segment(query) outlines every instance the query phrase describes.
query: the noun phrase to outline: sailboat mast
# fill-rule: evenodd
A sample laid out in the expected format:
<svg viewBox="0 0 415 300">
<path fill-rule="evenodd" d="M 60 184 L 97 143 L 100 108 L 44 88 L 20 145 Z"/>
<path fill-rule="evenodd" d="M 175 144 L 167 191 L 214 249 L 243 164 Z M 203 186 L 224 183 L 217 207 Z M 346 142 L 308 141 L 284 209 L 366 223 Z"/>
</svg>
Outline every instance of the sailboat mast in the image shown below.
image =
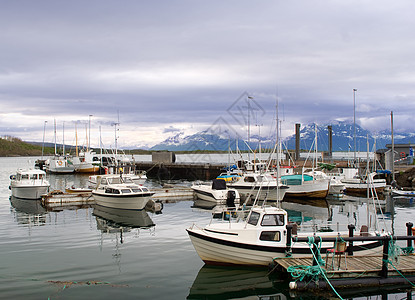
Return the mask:
<svg viewBox="0 0 415 300">
<path fill-rule="evenodd" d="M 394 139 L 393 122 L 393 111 L 391 111 L 391 139 L 392 149 L 391 147 L 392 155 L 392 181 L 396 180 L 395 179 L 394 160 L 395 162 L 394 155 L 395 154 L 394 147 Z"/>
<path fill-rule="evenodd" d="M 45 130 L 47 121 L 44 121 L 44 126 L 43 135 L 42 150 L 42 159 L 43 161 L 44 149 L 45 135 Z"/>
<path fill-rule="evenodd" d="M 75 147 L 76 151 L 76 155 L 77 157 L 79 156 L 78 153 L 78 145 L 77 130 L 77 123 L 75 123 L 75 131 L 76 145 L 76 149 Z"/>
<path fill-rule="evenodd" d="M 57 140 L 56 133 L 57 135 L 56 128 L 56 119 L 54 119 L 54 135 L 55 149 L 54 147 L 55 157 L 57 154 Z"/>
<path fill-rule="evenodd" d="M 353 163 L 355 168 L 357 164 L 356 155 L 356 121 L 355 104 L 356 106 L 355 102 L 356 96 L 355 96 L 357 89 L 353 89 L 353 93 L 354 109 L 354 161 Z"/>
<path fill-rule="evenodd" d="M 62 147 L 63 151 L 63 156 L 65 156 L 65 148 L 64 133 L 64 120 L 63 123 L 63 138 L 62 143 L 63 143 Z"/>
</svg>

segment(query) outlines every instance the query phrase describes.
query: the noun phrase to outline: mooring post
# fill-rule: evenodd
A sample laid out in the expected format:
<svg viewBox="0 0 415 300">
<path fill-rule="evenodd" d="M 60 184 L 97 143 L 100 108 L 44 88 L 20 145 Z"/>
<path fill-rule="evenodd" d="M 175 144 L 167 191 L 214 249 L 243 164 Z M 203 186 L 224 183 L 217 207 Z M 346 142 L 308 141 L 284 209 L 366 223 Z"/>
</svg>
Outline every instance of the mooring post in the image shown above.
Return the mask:
<svg viewBox="0 0 415 300">
<path fill-rule="evenodd" d="M 287 230 L 287 236 L 286 245 L 286 249 L 285 253 L 286 257 L 291 257 L 291 251 L 292 235 L 292 231 L 293 225 L 291 224 L 289 224 L 286 226 Z"/>
<path fill-rule="evenodd" d="M 321 243 L 320 242 L 320 237 L 316 237 L 315 235 L 314 240 L 313 247 L 312 251 L 313 253 L 313 266 L 319 265 L 318 264 L 318 260 L 317 262 L 318 256 L 317 258 L 318 254 L 317 244 Z"/>
<path fill-rule="evenodd" d="M 407 224 L 406 222 L 407 232 L 407 236 L 412 236 L 412 231 L 413 223 L 409 222 Z M 408 248 L 412 247 L 412 240 L 409 240 L 408 238 L 407 242 L 407 246 Z"/>
<path fill-rule="evenodd" d="M 388 277 L 388 261 L 389 243 L 389 237 L 385 237 L 387 238 L 383 239 L 383 252 L 382 265 L 381 274 L 380 272 L 381 277 L 386 278 Z"/>
<path fill-rule="evenodd" d="M 353 224 L 349 224 L 348 226 L 349 232 L 349 237 L 353 237 L 354 236 L 354 232 L 355 226 Z M 349 241 L 349 244 L 347 250 L 348 248 L 348 254 L 349 256 L 353 256 L 353 241 Z"/>
</svg>

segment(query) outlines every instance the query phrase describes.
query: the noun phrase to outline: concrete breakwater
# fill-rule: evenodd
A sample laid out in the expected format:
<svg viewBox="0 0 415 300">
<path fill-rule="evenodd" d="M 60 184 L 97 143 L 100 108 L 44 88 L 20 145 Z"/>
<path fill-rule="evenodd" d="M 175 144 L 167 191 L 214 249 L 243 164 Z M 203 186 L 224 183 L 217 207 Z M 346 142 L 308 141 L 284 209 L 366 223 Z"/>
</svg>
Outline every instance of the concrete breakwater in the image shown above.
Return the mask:
<svg viewBox="0 0 415 300">
<path fill-rule="evenodd" d="M 171 163 L 139 162 L 135 163 L 136 170 L 145 171 L 148 178 L 163 180 L 173 180 L 177 179 L 192 180 L 211 180 L 217 177 L 222 171 L 224 167 L 224 164 L 206 163 Z"/>
</svg>

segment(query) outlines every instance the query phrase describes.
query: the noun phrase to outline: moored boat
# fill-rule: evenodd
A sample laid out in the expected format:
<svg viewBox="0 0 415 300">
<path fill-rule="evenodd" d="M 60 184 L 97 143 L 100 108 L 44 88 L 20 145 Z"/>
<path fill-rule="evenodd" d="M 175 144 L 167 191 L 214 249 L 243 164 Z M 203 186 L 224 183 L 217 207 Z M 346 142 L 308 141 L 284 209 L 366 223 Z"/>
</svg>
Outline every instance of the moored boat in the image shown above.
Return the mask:
<svg viewBox="0 0 415 300">
<path fill-rule="evenodd" d="M 317 178 L 311 175 L 305 174 L 295 174 L 291 175 L 287 175 L 281 176 L 281 180 L 283 184 L 287 185 L 289 188 L 285 194 L 284 199 L 291 198 L 300 198 L 317 199 L 326 198 L 329 192 L 329 186 L 330 180 L 327 178 Z"/>
<path fill-rule="evenodd" d="M 236 189 L 240 193 L 241 200 L 245 200 L 252 197 L 253 199 L 258 198 L 259 200 L 276 201 L 280 201 L 283 199 L 288 187 L 279 180 L 268 173 L 246 172 L 243 176 L 236 181 L 227 183 L 227 187 Z"/>
<path fill-rule="evenodd" d="M 121 209 L 140 210 L 144 209 L 154 192 L 151 192 L 148 188 L 134 184 L 130 178 L 124 178 L 120 176 L 108 175 L 98 176 L 98 181 L 96 189 L 92 190 L 92 194 L 97 205 L 113 208 Z"/>
<path fill-rule="evenodd" d="M 214 179 L 211 185 L 206 184 L 202 184 L 192 185 L 191 188 L 194 192 L 197 198 L 205 201 L 209 202 L 212 206 L 225 204 L 229 207 L 234 207 L 240 204 L 240 198 L 239 193 L 236 189 L 228 188 L 226 186 L 226 181 L 219 179 Z"/>
<path fill-rule="evenodd" d="M 274 206 L 256 206 L 251 209 L 247 218 L 238 222 L 232 222 L 228 221 L 224 222 L 212 223 L 202 228 L 194 224 L 190 227 L 187 231 L 194 247 L 201 259 L 207 264 L 230 265 L 268 266 L 275 258 L 284 257 L 290 255 L 294 257 L 312 257 L 310 246 L 308 243 L 299 243 L 291 244 L 291 234 L 288 234 L 288 215 L 285 210 Z M 353 243 L 353 251 L 355 256 L 360 255 L 366 255 L 370 253 L 376 248 L 381 246 L 380 242 L 376 241 L 361 241 Z M 348 236 L 348 231 L 342 232 L 317 232 L 320 237 L 338 237 L 340 242 L 341 238 Z M 295 236 L 300 237 L 315 236 L 316 232 L 296 232 L 294 224 L 291 233 Z M 324 253 L 333 248 L 333 242 L 322 242 L 320 252 Z M 363 234 L 376 236 L 377 232 L 369 232 L 366 227 L 362 226 Z"/>
<path fill-rule="evenodd" d="M 50 184 L 46 178 L 46 174 L 43 170 L 35 169 L 23 170 L 25 169 L 18 169 L 15 175 L 11 175 L 10 178 L 11 180 L 9 188 L 10 188 L 12 192 L 12 196 L 17 198 L 30 199 L 40 199 L 42 195 L 47 194 L 49 190 Z"/>
</svg>

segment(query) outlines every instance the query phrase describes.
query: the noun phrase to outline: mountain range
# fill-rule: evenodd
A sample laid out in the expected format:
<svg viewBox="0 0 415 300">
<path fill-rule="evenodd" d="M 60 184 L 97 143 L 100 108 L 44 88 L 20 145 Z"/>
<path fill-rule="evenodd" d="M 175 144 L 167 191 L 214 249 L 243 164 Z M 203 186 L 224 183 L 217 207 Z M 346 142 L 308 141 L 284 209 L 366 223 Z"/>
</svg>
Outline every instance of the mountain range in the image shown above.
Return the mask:
<svg viewBox="0 0 415 300">
<path fill-rule="evenodd" d="M 161 143 L 150 148 L 150 150 L 189 151 L 203 150 L 220 151 L 227 151 L 229 147 L 233 150 L 237 148 L 241 150 L 258 149 L 258 136 L 251 136 L 251 142 L 248 143 L 236 135 L 232 136 L 227 132 L 206 130 L 192 135 L 186 135 L 182 132 L 170 137 Z M 354 151 L 354 125 L 347 122 L 337 121 L 332 123 L 317 126 L 317 147 L 319 151 L 328 151 L 328 125 L 332 125 L 332 135 L 333 151 Z M 375 141 L 376 143 L 376 149 L 385 149 L 386 145 L 391 143 L 391 132 L 385 131 L 374 134 L 367 130 L 356 124 L 356 151 L 367 151 L 367 141 L 369 141 L 369 150 L 373 151 Z M 303 150 L 310 150 L 314 143 L 316 132 L 314 124 L 308 124 L 300 128 L 300 148 Z M 396 144 L 415 143 L 415 133 L 398 133 L 394 132 L 394 141 Z M 276 137 L 275 136 L 260 136 L 261 148 L 274 148 Z M 287 149 L 295 149 L 295 133 L 282 141 Z"/>
</svg>

